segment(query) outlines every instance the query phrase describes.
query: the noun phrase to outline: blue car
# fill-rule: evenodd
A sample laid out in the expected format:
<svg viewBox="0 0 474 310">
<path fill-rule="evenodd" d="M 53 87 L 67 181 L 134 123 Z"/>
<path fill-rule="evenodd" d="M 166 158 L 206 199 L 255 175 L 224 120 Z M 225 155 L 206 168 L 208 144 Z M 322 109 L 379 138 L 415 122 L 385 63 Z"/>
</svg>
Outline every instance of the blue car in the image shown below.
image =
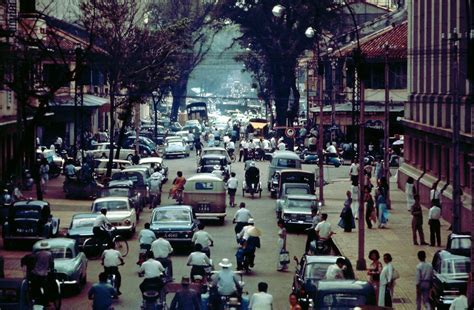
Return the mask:
<svg viewBox="0 0 474 310">
<path fill-rule="evenodd" d="M 81 248 L 85 240 L 93 236 L 93 225 L 97 215 L 96 213 L 79 213 L 73 215 L 67 234 L 67 237 L 76 240 L 79 248 Z"/>
</svg>

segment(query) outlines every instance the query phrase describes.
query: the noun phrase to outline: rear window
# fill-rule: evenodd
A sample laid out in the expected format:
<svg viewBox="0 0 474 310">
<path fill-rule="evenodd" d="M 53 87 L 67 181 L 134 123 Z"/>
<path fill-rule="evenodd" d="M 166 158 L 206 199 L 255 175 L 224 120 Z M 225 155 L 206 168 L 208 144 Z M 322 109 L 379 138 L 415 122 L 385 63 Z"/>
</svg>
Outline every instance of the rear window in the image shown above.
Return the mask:
<svg viewBox="0 0 474 310">
<path fill-rule="evenodd" d="M 102 208 L 106 208 L 109 211 L 121 211 L 128 210 L 128 204 L 124 201 L 104 201 L 102 202 L 98 202 L 94 204 L 94 210 L 95 212 L 99 212 Z"/>
<path fill-rule="evenodd" d="M 441 273 L 446 274 L 455 274 L 466 273 L 470 272 L 470 262 L 466 259 L 450 259 L 443 261 L 442 266 Z"/>
<path fill-rule="evenodd" d="M 198 190 L 213 190 L 214 188 L 214 183 L 212 182 L 196 182 L 195 185 L 195 189 Z"/>
<path fill-rule="evenodd" d="M 351 308 L 359 306 L 366 305 L 367 301 L 367 297 L 363 295 L 344 293 L 334 293 L 332 294 L 328 294 L 324 296 L 322 302 L 319 306 L 328 308 L 333 309 L 342 309 Z"/>
<path fill-rule="evenodd" d="M 296 168 L 297 166 L 297 161 L 292 159 L 287 159 L 279 158 L 281 159 L 276 159 L 276 162 L 273 163 L 277 165 L 275 166 L 286 168 Z"/>
<path fill-rule="evenodd" d="M 40 213 L 39 210 L 35 209 L 18 209 L 16 210 L 15 211 L 15 218 L 33 219 L 37 219 L 40 217 Z"/>
<path fill-rule="evenodd" d="M 286 194 L 291 195 L 299 195 L 310 194 L 309 190 L 306 188 L 291 188 L 291 187 L 286 189 Z"/>
<path fill-rule="evenodd" d="M 467 238 L 454 238 L 451 243 L 451 249 L 470 249 L 471 247 L 471 240 Z"/>
</svg>

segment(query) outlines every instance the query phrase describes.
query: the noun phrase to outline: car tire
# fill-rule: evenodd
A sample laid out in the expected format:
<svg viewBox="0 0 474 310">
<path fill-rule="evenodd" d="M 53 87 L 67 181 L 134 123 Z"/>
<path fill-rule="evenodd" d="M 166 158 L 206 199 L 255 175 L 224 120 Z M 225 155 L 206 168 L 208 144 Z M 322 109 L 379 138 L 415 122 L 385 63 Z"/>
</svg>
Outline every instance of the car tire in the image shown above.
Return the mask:
<svg viewBox="0 0 474 310">
<path fill-rule="evenodd" d="M 225 217 L 220 217 L 218 220 L 219 225 L 220 225 L 224 226 L 225 224 Z"/>
</svg>

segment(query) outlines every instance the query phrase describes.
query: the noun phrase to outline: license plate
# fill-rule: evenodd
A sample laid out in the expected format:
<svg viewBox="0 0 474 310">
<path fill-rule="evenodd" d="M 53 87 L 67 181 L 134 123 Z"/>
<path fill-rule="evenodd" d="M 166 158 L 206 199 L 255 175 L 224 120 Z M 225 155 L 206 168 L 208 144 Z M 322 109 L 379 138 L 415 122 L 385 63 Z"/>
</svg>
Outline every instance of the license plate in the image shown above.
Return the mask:
<svg viewBox="0 0 474 310">
<path fill-rule="evenodd" d="M 166 233 L 165 237 L 166 236 L 168 238 L 176 238 L 178 237 L 178 233 Z"/>
<path fill-rule="evenodd" d="M 204 213 L 205 212 L 210 212 L 210 204 L 199 204 L 198 207 L 198 212 Z"/>
</svg>

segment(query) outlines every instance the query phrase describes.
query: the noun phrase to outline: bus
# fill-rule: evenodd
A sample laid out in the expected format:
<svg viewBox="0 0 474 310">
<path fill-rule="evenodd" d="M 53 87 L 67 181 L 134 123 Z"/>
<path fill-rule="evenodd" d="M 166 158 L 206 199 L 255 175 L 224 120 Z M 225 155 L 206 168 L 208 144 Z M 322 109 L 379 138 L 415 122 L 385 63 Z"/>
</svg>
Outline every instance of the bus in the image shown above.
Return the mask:
<svg viewBox="0 0 474 310">
<path fill-rule="evenodd" d="M 202 123 L 203 122 L 207 122 L 208 118 L 207 103 L 203 102 L 194 102 L 187 105 L 186 108 L 188 119 L 189 120 L 198 120 Z"/>
</svg>

